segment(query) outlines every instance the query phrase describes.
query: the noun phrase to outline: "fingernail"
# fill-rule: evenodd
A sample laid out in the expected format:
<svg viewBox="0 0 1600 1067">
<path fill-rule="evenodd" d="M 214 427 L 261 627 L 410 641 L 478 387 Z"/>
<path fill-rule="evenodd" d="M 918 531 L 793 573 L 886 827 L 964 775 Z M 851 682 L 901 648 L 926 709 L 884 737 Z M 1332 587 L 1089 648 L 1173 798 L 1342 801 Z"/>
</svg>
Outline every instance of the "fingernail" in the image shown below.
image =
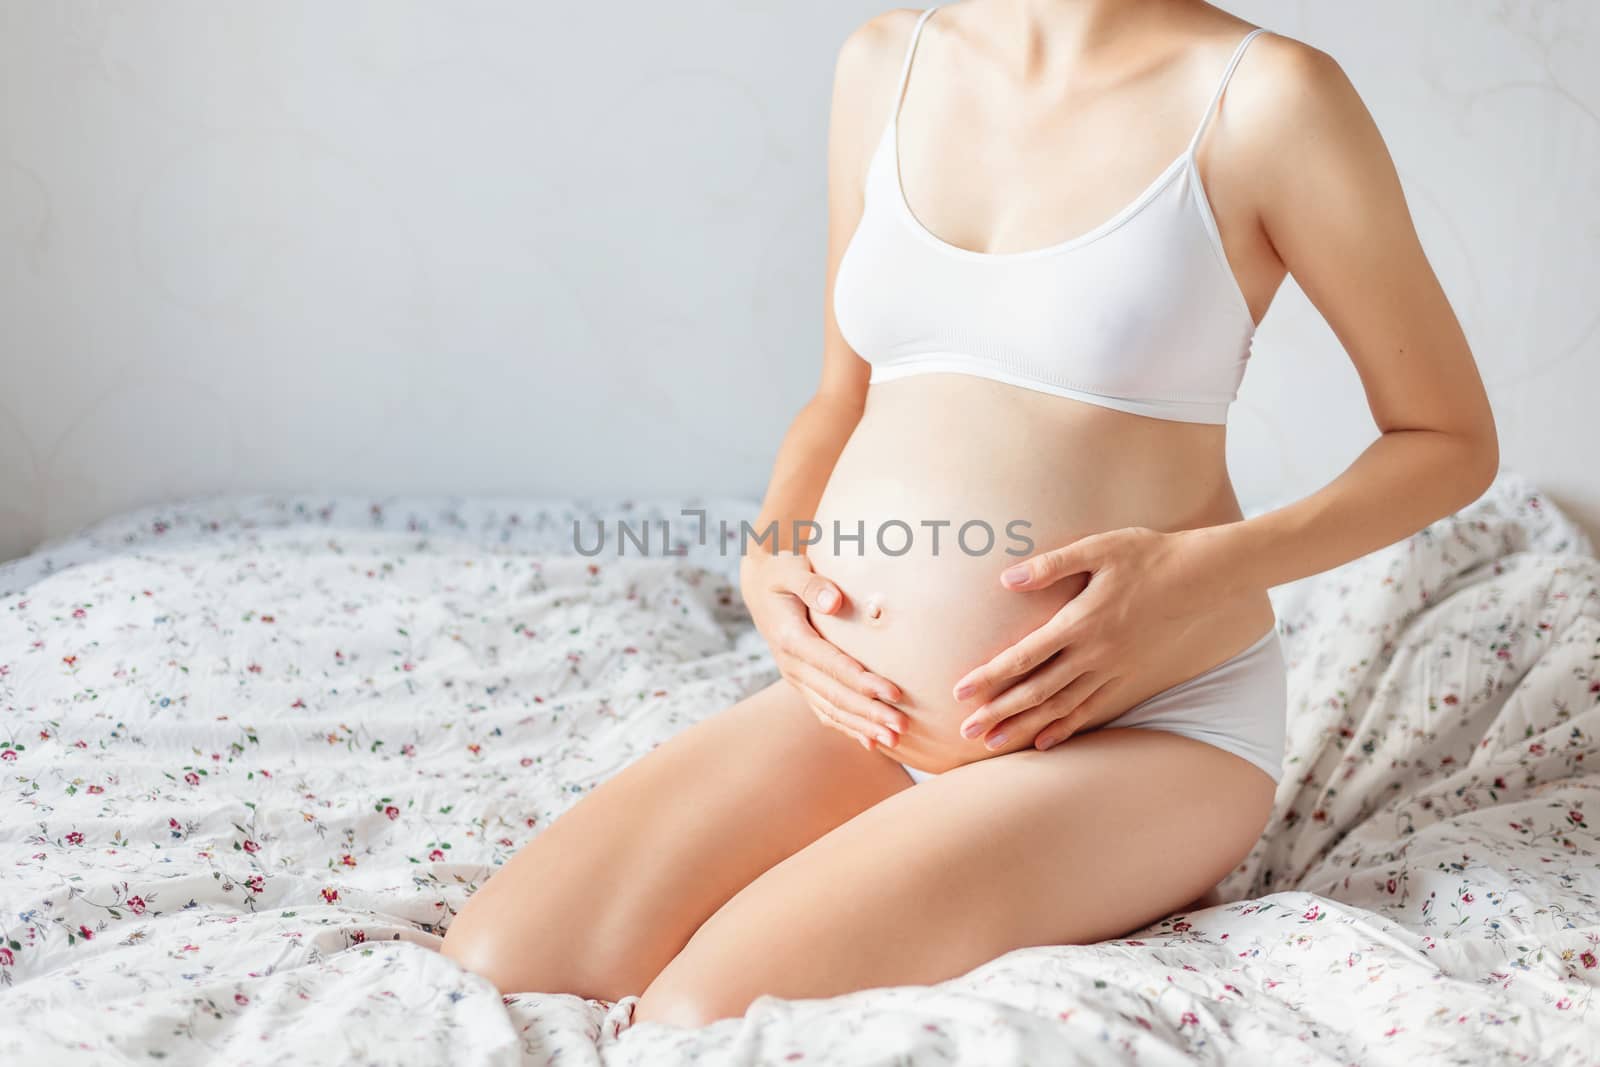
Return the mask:
<svg viewBox="0 0 1600 1067">
<path fill-rule="evenodd" d="M 886 702 L 890 702 L 894 700 L 895 696 L 891 690 L 886 687 L 878 687 L 876 691 L 879 699 Z"/>
<path fill-rule="evenodd" d="M 962 736 L 969 739 L 974 738 L 983 732 L 984 727 L 982 721 L 975 721 L 964 725 L 961 730 Z"/>
<path fill-rule="evenodd" d="M 1002 733 L 994 735 L 987 740 L 986 744 L 989 749 L 996 749 L 1002 746 L 1006 740 L 1006 735 Z"/>
<path fill-rule="evenodd" d="M 1024 583 L 1028 579 L 1029 571 L 1026 566 L 1017 566 L 1003 572 L 1002 579 L 1003 584 L 1013 587 Z"/>
<path fill-rule="evenodd" d="M 867 738 L 863 736 L 858 736 L 858 740 L 864 749 L 866 749 L 870 751 L 872 746 Z"/>
<path fill-rule="evenodd" d="M 895 743 L 894 735 L 886 731 L 881 731 L 878 736 L 882 744 L 886 746 L 892 747 Z"/>
<path fill-rule="evenodd" d="M 956 689 L 954 695 L 957 700 L 964 700 L 969 698 L 975 694 L 977 690 L 976 684 L 970 683 L 965 683 Z"/>
<path fill-rule="evenodd" d="M 832 610 L 836 605 L 838 601 L 838 595 L 833 589 L 824 589 L 818 596 L 818 601 L 819 605 L 823 610 L 828 611 Z"/>
</svg>

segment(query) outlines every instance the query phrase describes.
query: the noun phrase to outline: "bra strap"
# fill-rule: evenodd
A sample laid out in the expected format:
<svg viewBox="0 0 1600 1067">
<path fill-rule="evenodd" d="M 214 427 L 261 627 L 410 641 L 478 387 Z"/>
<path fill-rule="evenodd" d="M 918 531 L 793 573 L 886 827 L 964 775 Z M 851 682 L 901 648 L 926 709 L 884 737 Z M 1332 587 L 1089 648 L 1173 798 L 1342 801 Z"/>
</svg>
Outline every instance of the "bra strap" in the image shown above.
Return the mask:
<svg viewBox="0 0 1600 1067">
<path fill-rule="evenodd" d="M 1266 31 L 1265 27 L 1258 27 L 1248 33 L 1239 43 L 1225 69 L 1211 100 L 1189 145 L 1186 154 L 1192 157 L 1199 146 L 1200 141 L 1236 67 L 1242 58 L 1249 43 L 1257 36 Z"/>
<path fill-rule="evenodd" d="M 928 18 L 940 5 L 934 5 L 925 9 L 918 18 L 911 34 L 902 65 L 891 124 L 897 120 L 900 104 L 906 88 L 913 56 L 924 24 Z"/>
</svg>

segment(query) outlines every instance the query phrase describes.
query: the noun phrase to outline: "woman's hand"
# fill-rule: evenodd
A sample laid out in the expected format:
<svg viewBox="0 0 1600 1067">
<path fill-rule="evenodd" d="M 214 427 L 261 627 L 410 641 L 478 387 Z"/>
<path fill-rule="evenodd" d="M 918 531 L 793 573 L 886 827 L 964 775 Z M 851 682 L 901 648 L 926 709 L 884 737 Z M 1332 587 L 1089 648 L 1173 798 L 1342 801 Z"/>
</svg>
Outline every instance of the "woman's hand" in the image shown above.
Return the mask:
<svg viewBox="0 0 1600 1067">
<path fill-rule="evenodd" d="M 850 735 L 871 751 L 879 744 L 892 748 L 908 725 L 905 713 L 889 705 L 903 696 L 892 682 L 871 673 L 820 635 L 812 625 L 807 610 L 833 615 L 844 605 L 844 596 L 834 583 L 816 574 L 804 554 L 758 552 L 745 556 L 741 563 L 741 590 L 756 627 L 768 643 L 783 677 L 797 689 L 824 724 Z"/>
<path fill-rule="evenodd" d="M 955 683 L 956 700 L 985 700 L 961 725 L 962 737 L 983 738 L 990 750 L 1030 739 L 1037 749 L 1047 749 L 1080 731 L 1094 728 L 1113 718 L 1114 702 L 1126 678 L 1138 677 L 1161 650 L 1189 638 L 1207 619 L 1218 598 L 1198 552 L 1191 550 L 1186 531 L 1168 533 L 1132 526 L 1093 535 L 1011 566 L 1002 575 L 1002 584 L 1015 591 L 1039 590 L 1071 575 L 1089 572 L 1088 582 L 1048 622 Z"/>
</svg>

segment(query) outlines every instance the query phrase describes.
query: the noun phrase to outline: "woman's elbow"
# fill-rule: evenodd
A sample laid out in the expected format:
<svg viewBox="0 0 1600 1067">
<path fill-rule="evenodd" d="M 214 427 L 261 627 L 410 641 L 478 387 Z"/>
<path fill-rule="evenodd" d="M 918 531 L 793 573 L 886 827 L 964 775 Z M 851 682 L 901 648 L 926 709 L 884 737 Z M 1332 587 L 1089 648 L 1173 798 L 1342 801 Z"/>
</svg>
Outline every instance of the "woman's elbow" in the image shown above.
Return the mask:
<svg viewBox="0 0 1600 1067">
<path fill-rule="evenodd" d="M 1463 467 L 1471 474 L 1465 476 L 1469 483 L 1470 499 L 1475 500 L 1487 490 L 1497 477 L 1500 467 L 1500 455 L 1497 431 L 1492 416 L 1485 419 L 1482 427 L 1475 433 L 1466 438 L 1466 449 L 1467 459 Z"/>
</svg>

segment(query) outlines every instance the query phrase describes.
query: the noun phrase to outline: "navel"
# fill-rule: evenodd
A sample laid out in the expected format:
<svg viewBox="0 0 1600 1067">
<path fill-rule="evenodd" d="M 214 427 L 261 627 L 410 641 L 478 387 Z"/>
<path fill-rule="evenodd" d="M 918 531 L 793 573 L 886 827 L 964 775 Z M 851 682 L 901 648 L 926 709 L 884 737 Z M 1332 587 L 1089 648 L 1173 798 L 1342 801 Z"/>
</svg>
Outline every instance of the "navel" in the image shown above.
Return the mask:
<svg viewBox="0 0 1600 1067">
<path fill-rule="evenodd" d="M 862 614 L 869 625 L 880 626 L 885 623 L 885 614 L 884 599 L 882 595 L 875 593 L 868 597 L 862 604 Z"/>
</svg>

